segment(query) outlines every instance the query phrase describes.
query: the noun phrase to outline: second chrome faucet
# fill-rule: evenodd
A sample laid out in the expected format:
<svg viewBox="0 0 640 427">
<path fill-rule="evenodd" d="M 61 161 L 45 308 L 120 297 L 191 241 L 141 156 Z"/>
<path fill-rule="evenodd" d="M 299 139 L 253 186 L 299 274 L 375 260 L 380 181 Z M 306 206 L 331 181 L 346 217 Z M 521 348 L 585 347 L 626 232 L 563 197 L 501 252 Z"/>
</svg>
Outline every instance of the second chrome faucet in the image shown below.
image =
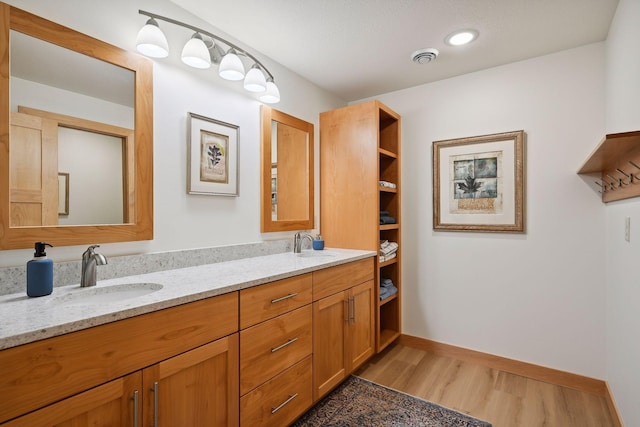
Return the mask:
<svg viewBox="0 0 640 427">
<path fill-rule="evenodd" d="M 312 244 L 313 240 L 312 236 L 305 232 L 296 232 L 295 236 L 294 237 L 294 253 L 298 254 L 302 252 L 302 243 L 305 238 L 308 238 Z"/>
</svg>

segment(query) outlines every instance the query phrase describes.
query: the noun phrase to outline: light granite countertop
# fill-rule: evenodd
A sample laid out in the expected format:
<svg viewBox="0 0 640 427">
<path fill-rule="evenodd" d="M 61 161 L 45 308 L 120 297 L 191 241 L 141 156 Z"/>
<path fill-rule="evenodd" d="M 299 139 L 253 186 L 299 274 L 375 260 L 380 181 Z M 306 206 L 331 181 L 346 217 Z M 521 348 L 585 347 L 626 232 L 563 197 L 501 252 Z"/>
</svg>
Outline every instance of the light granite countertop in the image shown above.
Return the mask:
<svg viewBox="0 0 640 427">
<path fill-rule="evenodd" d="M 77 285 L 55 287 L 51 295 L 31 299 L 24 293 L 0 295 L 0 350 L 59 335 L 219 295 L 349 262 L 374 256 L 377 252 L 369 251 L 328 248 L 324 251 L 303 251 L 303 257 L 290 252 L 151 273 L 99 281 L 96 287 L 82 288 Z M 125 298 L 111 302 L 107 290 L 97 289 L 110 287 L 114 291 L 127 284 L 134 288 L 136 284 L 156 284 L 144 286 L 155 290 L 142 295 L 130 294 Z M 79 301 L 88 295 L 92 295 L 84 302 Z"/>
</svg>

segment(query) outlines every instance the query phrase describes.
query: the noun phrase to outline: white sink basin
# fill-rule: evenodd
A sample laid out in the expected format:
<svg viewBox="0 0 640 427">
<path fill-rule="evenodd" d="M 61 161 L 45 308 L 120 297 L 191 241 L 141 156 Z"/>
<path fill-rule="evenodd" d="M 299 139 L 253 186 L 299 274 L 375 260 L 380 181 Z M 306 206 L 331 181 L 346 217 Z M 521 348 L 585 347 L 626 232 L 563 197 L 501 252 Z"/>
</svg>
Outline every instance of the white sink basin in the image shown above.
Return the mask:
<svg viewBox="0 0 640 427">
<path fill-rule="evenodd" d="M 333 252 L 326 250 L 304 250 L 300 253 L 296 254 L 296 256 L 303 257 L 311 258 L 322 257 L 332 257 L 337 256 L 337 254 Z"/>
<path fill-rule="evenodd" d="M 52 304 L 63 306 L 71 306 L 94 305 L 106 304 L 130 299 L 150 294 L 163 288 L 163 285 L 154 283 L 133 283 L 101 287 L 100 286 L 85 288 L 79 288 L 67 294 L 54 297 L 51 301 Z"/>
</svg>

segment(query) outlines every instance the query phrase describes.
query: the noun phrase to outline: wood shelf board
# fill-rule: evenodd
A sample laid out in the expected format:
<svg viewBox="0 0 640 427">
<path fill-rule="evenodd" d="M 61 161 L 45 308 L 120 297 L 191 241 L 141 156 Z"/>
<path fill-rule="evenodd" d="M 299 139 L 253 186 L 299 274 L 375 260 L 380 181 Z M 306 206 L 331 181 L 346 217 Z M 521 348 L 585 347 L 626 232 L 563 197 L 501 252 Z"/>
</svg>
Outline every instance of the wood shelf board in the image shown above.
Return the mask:
<svg viewBox="0 0 640 427">
<path fill-rule="evenodd" d="M 640 131 L 634 131 L 625 133 L 607 134 L 605 137 L 591 154 L 579 170 L 578 174 L 598 173 L 603 171 L 614 170 L 617 168 L 627 169 L 629 165 L 627 160 L 633 160 L 634 157 L 640 156 Z"/>
<path fill-rule="evenodd" d="M 378 352 L 382 351 L 382 350 L 388 346 L 400 336 L 400 332 L 388 329 L 382 329 L 379 333 L 379 345 Z"/>
<path fill-rule="evenodd" d="M 398 297 L 398 293 L 396 293 L 384 299 L 379 301 L 379 307 L 380 307 L 392 301 Z"/>
<path fill-rule="evenodd" d="M 378 267 L 381 268 L 394 264 L 396 264 L 398 261 L 398 257 L 397 257 L 390 260 L 382 262 L 379 262 L 379 263 Z"/>
<path fill-rule="evenodd" d="M 397 154 L 385 149 L 381 148 L 378 149 L 379 153 L 381 156 L 395 159 L 398 157 Z"/>
<path fill-rule="evenodd" d="M 381 192 L 392 193 L 396 193 L 398 192 L 397 188 L 393 188 L 380 186 L 379 188 Z"/>
<path fill-rule="evenodd" d="M 380 231 L 391 230 L 395 230 L 399 229 L 399 224 L 387 224 L 385 225 L 380 225 Z"/>
</svg>

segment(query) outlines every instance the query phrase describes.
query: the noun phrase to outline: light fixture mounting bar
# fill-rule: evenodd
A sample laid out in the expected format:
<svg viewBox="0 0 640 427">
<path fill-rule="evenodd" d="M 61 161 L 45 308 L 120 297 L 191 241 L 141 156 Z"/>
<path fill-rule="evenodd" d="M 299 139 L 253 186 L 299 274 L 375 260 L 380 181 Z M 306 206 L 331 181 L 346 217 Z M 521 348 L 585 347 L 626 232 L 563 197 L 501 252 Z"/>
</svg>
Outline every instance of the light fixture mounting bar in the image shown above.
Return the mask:
<svg viewBox="0 0 640 427">
<path fill-rule="evenodd" d="M 264 64 L 251 54 L 245 50 L 239 47 L 235 44 L 227 40 L 208 31 L 192 25 L 167 17 L 142 10 L 138 10 L 139 14 L 158 20 L 166 22 L 189 29 L 195 32 L 203 34 L 216 41 L 222 42 L 230 48 L 232 48 L 239 54 L 247 57 L 254 61 L 267 74 L 269 78 L 273 80 L 274 78 L 270 72 L 264 65 Z"/>
</svg>

